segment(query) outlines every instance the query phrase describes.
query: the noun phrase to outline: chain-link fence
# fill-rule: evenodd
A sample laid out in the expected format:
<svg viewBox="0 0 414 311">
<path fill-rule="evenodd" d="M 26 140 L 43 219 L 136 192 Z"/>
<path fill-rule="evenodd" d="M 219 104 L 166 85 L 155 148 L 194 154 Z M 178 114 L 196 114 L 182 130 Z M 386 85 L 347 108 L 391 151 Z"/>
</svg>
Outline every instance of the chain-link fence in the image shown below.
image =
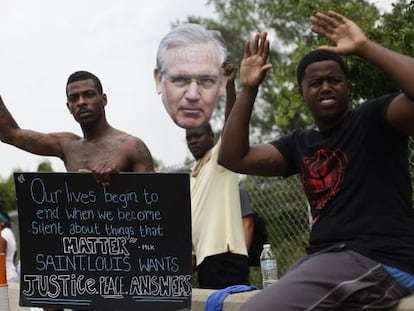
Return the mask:
<svg viewBox="0 0 414 311">
<path fill-rule="evenodd" d="M 304 254 L 308 241 L 310 225 L 309 210 L 307 201 L 302 189 L 299 177 L 293 176 L 286 179 L 282 178 L 275 178 L 251 176 L 242 176 L 240 185 L 249 191 L 252 208 L 265 220 L 268 239 L 277 258 L 278 264 L 279 276 L 282 276 L 290 265 Z M 261 288 L 261 277 L 259 268 L 255 267 L 251 269 L 251 283 Z M 410 170 L 413 182 L 414 180 L 414 139 L 410 139 Z M 183 168 L 178 166 L 173 168 L 168 169 L 168 171 L 185 171 L 189 168 Z"/>
<path fill-rule="evenodd" d="M 241 181 L 241 185 L 249 191 L 251 200 L 251 204 L 256 213 L 265 220 L 268 240 L 277 259 L 279 276 L 283 275 L 287 268 L 297 259 L 303 255 L 309 235 L 310 222 L 307 201 L 302 190 L 298 176 L 293 176 L 287 179 L 250 176 L 244 176 Z M 261 280 L 260 269 L 255 267 L 251 269 L 251 283 L 259 287 L 261 286 Z"/>
</svg>

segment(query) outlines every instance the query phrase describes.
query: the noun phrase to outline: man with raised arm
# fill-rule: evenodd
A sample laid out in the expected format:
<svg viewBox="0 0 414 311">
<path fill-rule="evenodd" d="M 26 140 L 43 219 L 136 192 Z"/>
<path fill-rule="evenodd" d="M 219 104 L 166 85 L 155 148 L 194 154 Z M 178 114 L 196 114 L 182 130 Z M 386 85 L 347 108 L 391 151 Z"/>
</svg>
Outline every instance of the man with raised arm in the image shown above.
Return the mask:
<svg viewBox="0 0 414 311">
<path fill-rule="evenodd" d="M 107 97 L 103 90 L 100 80 L 92 73 L 84 71 L 77 71 L 69 76 L 66 87 L 67 105 L 69 111 L 80 125 L 83 133 L 83 137 L 68 132 L 44 133 L 20 128 L 0 97 L 0 139 L 4 142 L 38 155 L 59 157 L 64 163 L 66 170 L 72 172 L 91 172 L 97 181 L 105 185 L 110 184 L 110 174 L 121 172 L 154 172 L 152 156 L 143 141 L 138 138 L 112 127 L 107 121 L 105 113 L 105 107 L 107 103 Z M 45 311 L 59 311 L 63 309 L 46 307 Z"/>
<path fill-rule="evenodd" d="M 271 64 L 266 63 L 270 47 L 265 33 L 256 36 L 252 46 L 247 42 L 240 70 L 241 91 L 225 126 L 219 158 L 221 164 L 240 173 L 270 176 L 287 176 L 299 174 L 312 210 L 313 223 L 306 255 L 292 266 L 280 280 L 253 297 L 241 308 L 246 311 L 269 310 L 387 310 L 398 304 L 400 299 L 414 291 L 414 224 L 408 154 L 408 140 L 414 133 L 414 59 L 386 48 L 370 40 L 354 22 L 332 10 L 325 14 L 319 12 L 310 18 L 311 30 L 333 42 L 334 46 L 321 46 L 303 57 L 297 68 L 297 76 L 301 98 L 314 117 L 315 129 L 298 129 L 289 134 L 269 143 L 249 145 L 249 121 L 259 86 Z M 369 100 L 353 111 L 349 106 L 350 87 L 347 66 L 339 55 L 352 55 L 360 57 L 384 71 L 397 85 L 401 92 Z"/>
<path fill-rule="evenodd" d="M 197 271 L 198 286 L 201 288 L 220 289 L 235 285 L 249 285 L 249 277 L 248 255 L 241 212 L 241 202 L 239 192 L 239 175 L 218 164 L 217 159 L 220 146 L 220 137 L 216 143 L 210 122 L 198 128 L 186 129 L 186 141 L 189 149 L 196 161 L 191 170 L 190 176 L 192 221 L 192 238 L 194 254 L 194 264 L 193 269 Z M 223 63 L 224 75 L 227 79 L 226 90 L 225 120 L 233 107 L 236 95 L 234 81 L 238 69 L 229 62 Z"/>
<path fill-rule="evenodd" d="M 107 104 L 107 97 L 103 90 L 100 80 L 90 72 L 78 71 L 69 76 L 66 87 L 67 103 L 67 108 L 81 127 L 83 137 L 68 132 L 46 133 L 20 128 L 15 120 L 6 107 L 2 99 L 0 97 L 0 138 L 2 142 L 7 143 L 34 154 L 59 157 L 63 161 L 67 171 L 90 171 L 95 175 L 96 179 L 103 183 L 110 183 L 110 174 L 122 171 L 135 172 L 153 172 L 153 163 L 151 155 L 143 141 L 138 138 L 112 127 L 107 121 L 104 108 Z"/>
</svg>

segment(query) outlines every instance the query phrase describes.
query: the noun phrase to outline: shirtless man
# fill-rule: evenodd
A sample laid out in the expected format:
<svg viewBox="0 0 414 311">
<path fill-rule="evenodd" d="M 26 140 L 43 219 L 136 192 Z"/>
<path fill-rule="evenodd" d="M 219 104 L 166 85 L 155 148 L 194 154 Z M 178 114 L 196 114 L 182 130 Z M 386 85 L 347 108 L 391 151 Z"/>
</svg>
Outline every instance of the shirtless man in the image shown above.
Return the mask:
<svg viewBox="0 0 414 311">
<path fill-rule="evenodd" d="M 83 137 L 67 132 L 60 132 L 47 134 L 20 128 L 8 110 L 0 96 L 0 139 L 4 142 L 38 155 L 59 157 L 63 161 L 67 171 L 76 172 L 91 172 L 99 183 L 106 185 L 110 184 L 110 175 L 119 172 L 154 172 L 152 156 L 143 141 L 138 138 L 110 126 L 106 119 L 105 110 L 107 99 L 99 79 L 91 73 L 84 71 L 78 71 L 69 76 L 66 87 L 67 107 L 74 118 L 80 125 L 83 133 Z M 64 309 L 45 307 L 45 311 L 60 311 Z"/>
<path fill-rule="evenodd" d="M 110 184 L 110 174 L 121 172 L 154 172 L 152 157 L 147 147 L 143 141 L 136 137 L 114 128 L 106 121 L 105 108 L 108 101 L 106 95 L 103 91 L 101 82 L 94 74 L 84 71 L 77 71 L 70 75 L 66 86 L 67 106 L 73 117 L 81 126 L 83 137 L 67 132 L 49 133 L 47 134 L 20 128 L 0 97 L 0 139 L 4 142 L 38 155 L 59 157 L 63 162 L 67 171 L 72 172 L 91 172 L 97 181 L 105 185 Z M 45 311 L 57 311 L 62 309 L 46 307 Z"/>
<path fill-rule="evenodd" d="M 2 142 L 13 145 L 24 150 L 38 155 L 59 157 L 63 161 L 67 171 L 89 171 L 93 173 L 97 181 L 107 185 L 110 181 L 110 174 L 120 172 L 150 172 L 154 171 L 152 158 L 148 149 L 142 140 L 112 127 L 107 121 L 105 114 L 105 107 L 108 102 L 100 81 L 94 74 L 84 71 L 79 71 L 72 74 L 68 79 L 66 88 L 67 106 L 74 119 L 80 124 L 84 137 L 68 132 L 42 133 L 20 128 L 8 110 L 0 96 L 0 138 Z"/>
</svg>

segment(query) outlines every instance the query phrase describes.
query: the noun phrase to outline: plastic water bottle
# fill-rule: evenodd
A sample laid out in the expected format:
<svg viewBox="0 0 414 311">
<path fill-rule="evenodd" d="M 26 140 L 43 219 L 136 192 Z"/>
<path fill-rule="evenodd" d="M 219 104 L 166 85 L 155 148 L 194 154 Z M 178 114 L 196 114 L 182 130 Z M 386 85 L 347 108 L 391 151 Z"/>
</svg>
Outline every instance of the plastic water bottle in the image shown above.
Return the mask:
<svg viewBox="0 0 414 311">
<path fill-rule="evenodd" d="M 263 250 L 260 256 L 260 262 L 263 284 L 263 288 L 269 286 L 273 283 L 277 281 L 278 277 L 277 276 L 277 262 L 275 257 L 271 249 L 271 245 L 269 244 L 264 244 L 263 246 Z"/>
</svg>

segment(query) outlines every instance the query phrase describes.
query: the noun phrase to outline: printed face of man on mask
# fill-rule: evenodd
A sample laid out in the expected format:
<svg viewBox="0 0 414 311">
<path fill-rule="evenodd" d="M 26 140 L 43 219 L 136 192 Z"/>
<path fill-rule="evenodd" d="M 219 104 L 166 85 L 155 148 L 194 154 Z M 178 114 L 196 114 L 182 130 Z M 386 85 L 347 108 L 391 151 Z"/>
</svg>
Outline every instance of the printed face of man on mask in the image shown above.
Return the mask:
<svg viewBox="0 0 414 311">
<path fill-rule="evenodd" d="M 158 53 L 158 65 L 154 72 L 157 93 L 160 94 L 163 104 L 173 121 L 179 126 L 186 129 L 199 127 L 209 121 L 220 96 L 224 95 L 226 79 L 223 75 L 222 62 L 222 56 L 216 43 L 212 39 L 209 41 L 176 45 L 172 45 Z"/>
</svg>

